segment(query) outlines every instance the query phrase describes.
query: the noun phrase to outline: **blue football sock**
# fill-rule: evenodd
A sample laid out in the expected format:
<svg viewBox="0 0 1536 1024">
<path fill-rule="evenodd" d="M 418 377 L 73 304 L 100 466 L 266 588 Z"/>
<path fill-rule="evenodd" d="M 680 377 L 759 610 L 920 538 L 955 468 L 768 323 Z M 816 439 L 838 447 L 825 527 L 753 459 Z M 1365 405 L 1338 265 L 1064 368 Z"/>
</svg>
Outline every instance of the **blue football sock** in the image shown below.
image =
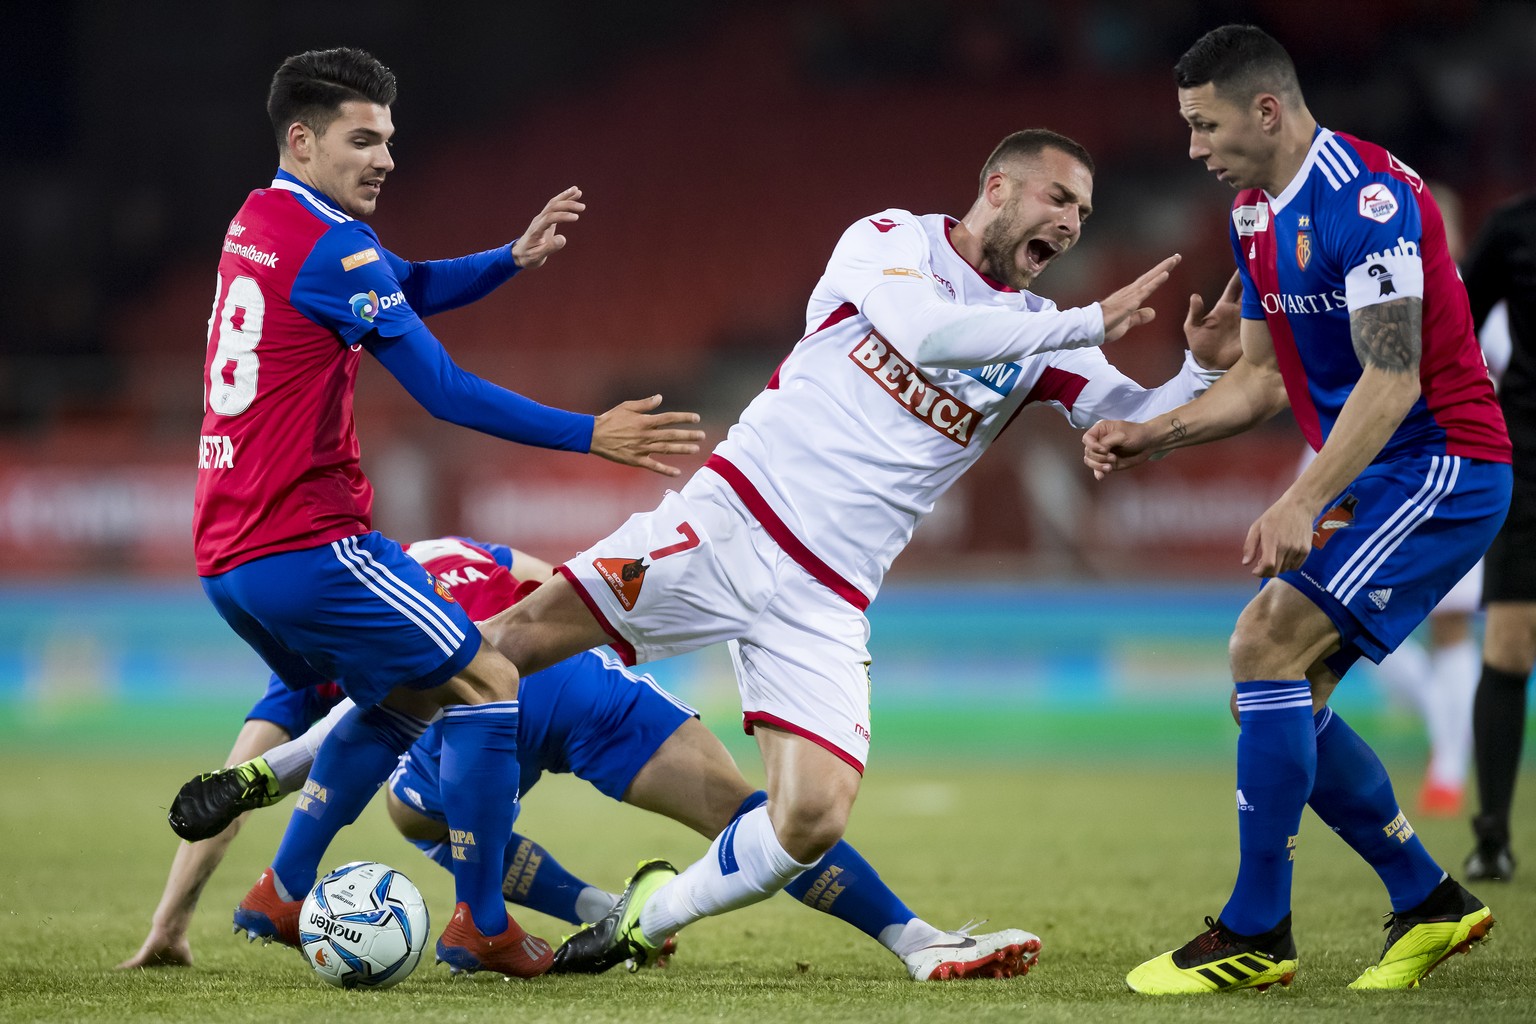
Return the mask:
<svg viewBox="0 0 1536 1024">
<path fill-rule="evenodd" d="M 338 830 L 353 822 L 397 763 L 399 757 L 425 730 L 427 723 L 381 706 L 352 708 L 323 741 L 297 802 L 272 865 L 280 884 L 293 899 L 301 899 L 314 884 L 320 860 Z"/>
<path fill-rule="evenodd" d="M 873 868 L 846 840 L 840 840 L 815 866 L 799 875 L 786 886 L 784 891 L 803 903 L 847 922 L 878 941 L 882 931 L 891 925 L 903 925 L 916 916 L 884 882 Z"/>
<path fill-rule="evenodd" d="M 418 848 L 430 859 L 452 874 L 452 855 L 450 846 L 446 838 L 439 840 L 423 840 L 413 839 L 407 840 Z"/>
<path fill-rule="evenodd" d="M 592 886 L 570 873 L 536 842 L 514 832 L 505 854 L 506 867 L 504 896 L 508 901 L 574 924 L 585 923 L 577 908 L 579 896 Z"/>
<path fill-rule="evenodd" d="M 1294 850 L 1303 810 L 1312 789 L 1317 757 L 1309 685 L 1304 680 L 1250 681 L 1236 683 L 1240 728 L 1237 750 L 1237 795 L 1241 860 L 1234 890 L 1219 919 L 1230 930 L 1245 935 L 1260 935 L 1274 928 L 1289 914 Z"/>
<path fill-rule="evenodd" d="M 467 904 L 477 929 L 484 935 L 497 936 L 509 927 L 501 890 L 505 854 L 515 818 L 520 768 L 517 757 L 518 702 L 510 701 L 448 707 L 441 720 L 442 744 L 440 770 L 442 800 L 449 827 L 457 901 Z"/>
<path fill-rule="evenodd" d="M 878 940 L 881 932 L 892 924 L 903 925 L 916 916 L 885 884 L 878 874 L 850 844 L 842 839 L 811 868 L 792 879 L 783 891 L 807 905 L 845 921 Z M 767 802 L 767 793 L 758 791 L 744 800 L 733 816 L 737 818 Z"/>
<path fill-rule="evenodd" d="M 579 897 L 593 886 L 568 872 L 541 845 L 515 832 L 506 848 L 503 896 L 507 901 L 574 924 L 583 924 L 585 920 L 577 908 Z M 429 858 L 451 873 L 453 869 L 451 847 L 446 838 L 442 840 L 409 840 Z M 507 889 L 507 876 L 512 876 L 509 893 Z"/>
<path fill-rule="evenodd" d="M 1429 854 L 1398 806 L 1389 777 L 1376 754 L 1341 717 L 1325 706 L 1315 718 L 1317 761 L 1316 778 L 1309 802 L 1315 813 L 1376 871 L 1387 888 L 1394 912 L 1406 911 L 1421 903 L 1446 875 Z"/>
</svg>

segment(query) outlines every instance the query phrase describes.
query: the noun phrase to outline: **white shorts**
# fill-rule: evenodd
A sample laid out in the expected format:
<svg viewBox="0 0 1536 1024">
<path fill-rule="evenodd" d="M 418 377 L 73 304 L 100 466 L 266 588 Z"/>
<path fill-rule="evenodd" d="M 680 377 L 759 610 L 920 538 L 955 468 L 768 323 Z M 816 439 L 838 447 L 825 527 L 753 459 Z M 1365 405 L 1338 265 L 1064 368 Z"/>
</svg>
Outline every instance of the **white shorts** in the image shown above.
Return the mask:
<svg viewBox="0 0 1536 1024">
<path fill-rule="evenodd" d="M 728 641 L 742 698 L 744 730 L 761 721 L 816 741 L 862 773 L 870 741 L 868 623 L 863 613 L 806 572 L 788 556 L 744 508 L 728 485 L 710 470 L 701 470 L 678 492 L 669 492 L 654 511 L 633 515 L 622 527 L 560 567 L 613 641 L 613 646 L 629 664 L 656 660 Z"/>
</svg>

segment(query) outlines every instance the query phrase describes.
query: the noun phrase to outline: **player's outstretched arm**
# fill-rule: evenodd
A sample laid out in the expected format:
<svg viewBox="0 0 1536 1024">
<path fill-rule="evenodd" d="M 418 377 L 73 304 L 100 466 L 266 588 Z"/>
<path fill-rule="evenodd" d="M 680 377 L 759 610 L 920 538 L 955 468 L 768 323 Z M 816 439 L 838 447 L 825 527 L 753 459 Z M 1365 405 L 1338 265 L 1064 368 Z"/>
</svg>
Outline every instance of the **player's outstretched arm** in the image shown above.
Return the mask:
<svg viewBox="0 0 1536 1024">
<path fill-rule="evenodd" d="M 1267 326 L 1262 321 L 1242 320 L 1240 330 L 1243 355 L 1203 396 L 1142 423 L 1119 420 L 1098 421 L 1083 436 L 1085 463 L 1099 481 L 1116 471 L 1132 468 L 1161 453 L 1230 436 L 1262 422 L 1286 406 L 1287 400 Z"/>
<path fill-rule="evenodd" d="M 560 231 L 561 227 L 576 222 L 586 205 L 580 201 L 582 193 L 578 187 L 573 186 L 564 190 L 549 200 L 525 231 L 512 245 L 512 256 L 519 269 L 531 269 L 542 265 L 548 258 L 566 245 L 567 239 Z"/>
<path fill-rule="evenodd" d="M 188 933 L 201 893 L 228 850 L 244 819 L 243 815 L 216 836 L 198 843 L 181 842 L 174 857 L 161 899 L 153 914 L 150 930 L 139 950 L 132 956 L 117 965 L 118 969 L 192 965 L 193 960 Z M 226 761 L 227 767 L 260 755 L 289 739 L 288 732 L 271 722 L 255 719 L 244 723 Z"/>
<path fill-rule="evenodd" d="M 705 436 L 703 431 L 683 428 L 678 425 L 699 423 L 699 415 L 691 412 L 651 413 L 663 401 L 660 394 L 643 399 L 627 401 L 596 417 L 592 434 L 591 453 L 621 464 L 647 469 L 665 476 L 679 476 L 682 470 L 656 460 L 655 455 L 696 455 Z"/>
</svg>

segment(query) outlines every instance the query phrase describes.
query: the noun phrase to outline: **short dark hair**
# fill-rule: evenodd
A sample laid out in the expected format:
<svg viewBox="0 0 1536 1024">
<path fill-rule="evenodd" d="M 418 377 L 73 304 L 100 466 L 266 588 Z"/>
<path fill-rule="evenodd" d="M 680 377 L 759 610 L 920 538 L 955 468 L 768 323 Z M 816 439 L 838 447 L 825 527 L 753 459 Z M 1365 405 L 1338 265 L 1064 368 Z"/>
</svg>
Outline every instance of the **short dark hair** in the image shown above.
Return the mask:
<svg viewBox="0 0 1536 1024">
<path fill-rule="evenodd" d="M 1273 93 L 1292 103 L 1300 103 L 1302 96 L 1294 65 L 1288 53 L 1278 41 L 1256 26 L 1229 24 L 1213 30 L 1201 37 L 1177 62 L 1174 69 L 1177 86 L 1182 89 L 1195 88 L 1211 82 L 1221 97 L 1244 104 L 1262 91 Z"/>
<path fill-rule="evenodd" d="M 268 97 L 267 110 L 280 148 L 285 147 L 288 129 L 295 122 L 303 123 L 318 134 L 323 134 L 339 114 L 341 105 L 350 101 L 360 101 L 389 107 L 396 98 L 396 80 L 393 72 L 370 54 L 360 49 L 342 47 L 325 50 L 312 50 L 287 58 L 274 75 Z"/>
<path fill-rule="evenodd" d="M 1000 170 L 1003 164 L 1016 159 L 1028 159 L 1036 156 L 1047 149 L 1056 149 L 1075 159 L 1087 168 L 1091 175 L 1095 172 L 1095 165 L 1087 149 L 1072 139 L 1051 130 L 1042 128 L 1033 128 L 1015 132 L 1004 138 L 994 150 L 985 163 L 980 174 L 980 190 L 984 191 L 988 177 Z"/>
</svg>

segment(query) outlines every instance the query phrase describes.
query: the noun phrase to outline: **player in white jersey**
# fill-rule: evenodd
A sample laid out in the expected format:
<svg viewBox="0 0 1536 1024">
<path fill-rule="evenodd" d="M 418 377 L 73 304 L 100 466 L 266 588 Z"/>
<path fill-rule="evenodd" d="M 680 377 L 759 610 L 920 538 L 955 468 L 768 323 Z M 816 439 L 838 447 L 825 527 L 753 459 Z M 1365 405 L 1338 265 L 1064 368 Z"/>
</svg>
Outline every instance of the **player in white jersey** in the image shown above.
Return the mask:
<svg viewBox="0 0 1536 1024">
<path fill-rule="evenodd" d="M 1209 315 L 1195 298 L 1185 327 L 1194 351 L 1172 380 L 1146 390 L 1109 365 L 1096 347 L 1153 318 L 1144 303 L 1180 257 L 1170 257 L 1099 304 L 1064 310 L 1026 290 L 1045 267 L 1076 243 L 1092 204 L 1093 165 L 1082 146 L 1053 132 L 1032 129 L 1006 138 L 983 167 L 979 194 L 964 219 L 887 210 L 859 220 L 846 230 L 809 302 L 806 333 L 701 470 L 682 489 L 558 569 L 560 574 L 522 603 L 480 627 L 525 673 L 605 641 L 632 663 L 730 641 L 742 696 L 745 728 L 756 736 L 767 772 L 768 804 L 736 820 L 702 859 L 678 875 L 669 865 L 651 865 L 635 877 L 612 915 L 568 941 L 567 961 L 607 957 L 619 946 L 642 963 L 679 926 L 764 899 L 811 865 L 842 837 L 859 785 L 870 740 L 867 606 L 920 520 L 1027 403 L 1049 403 L 1080 427 L 1108 415 L 1142 417 L 1194 398 L 1236 357 L 1234 291 Z"/>
</svg>

